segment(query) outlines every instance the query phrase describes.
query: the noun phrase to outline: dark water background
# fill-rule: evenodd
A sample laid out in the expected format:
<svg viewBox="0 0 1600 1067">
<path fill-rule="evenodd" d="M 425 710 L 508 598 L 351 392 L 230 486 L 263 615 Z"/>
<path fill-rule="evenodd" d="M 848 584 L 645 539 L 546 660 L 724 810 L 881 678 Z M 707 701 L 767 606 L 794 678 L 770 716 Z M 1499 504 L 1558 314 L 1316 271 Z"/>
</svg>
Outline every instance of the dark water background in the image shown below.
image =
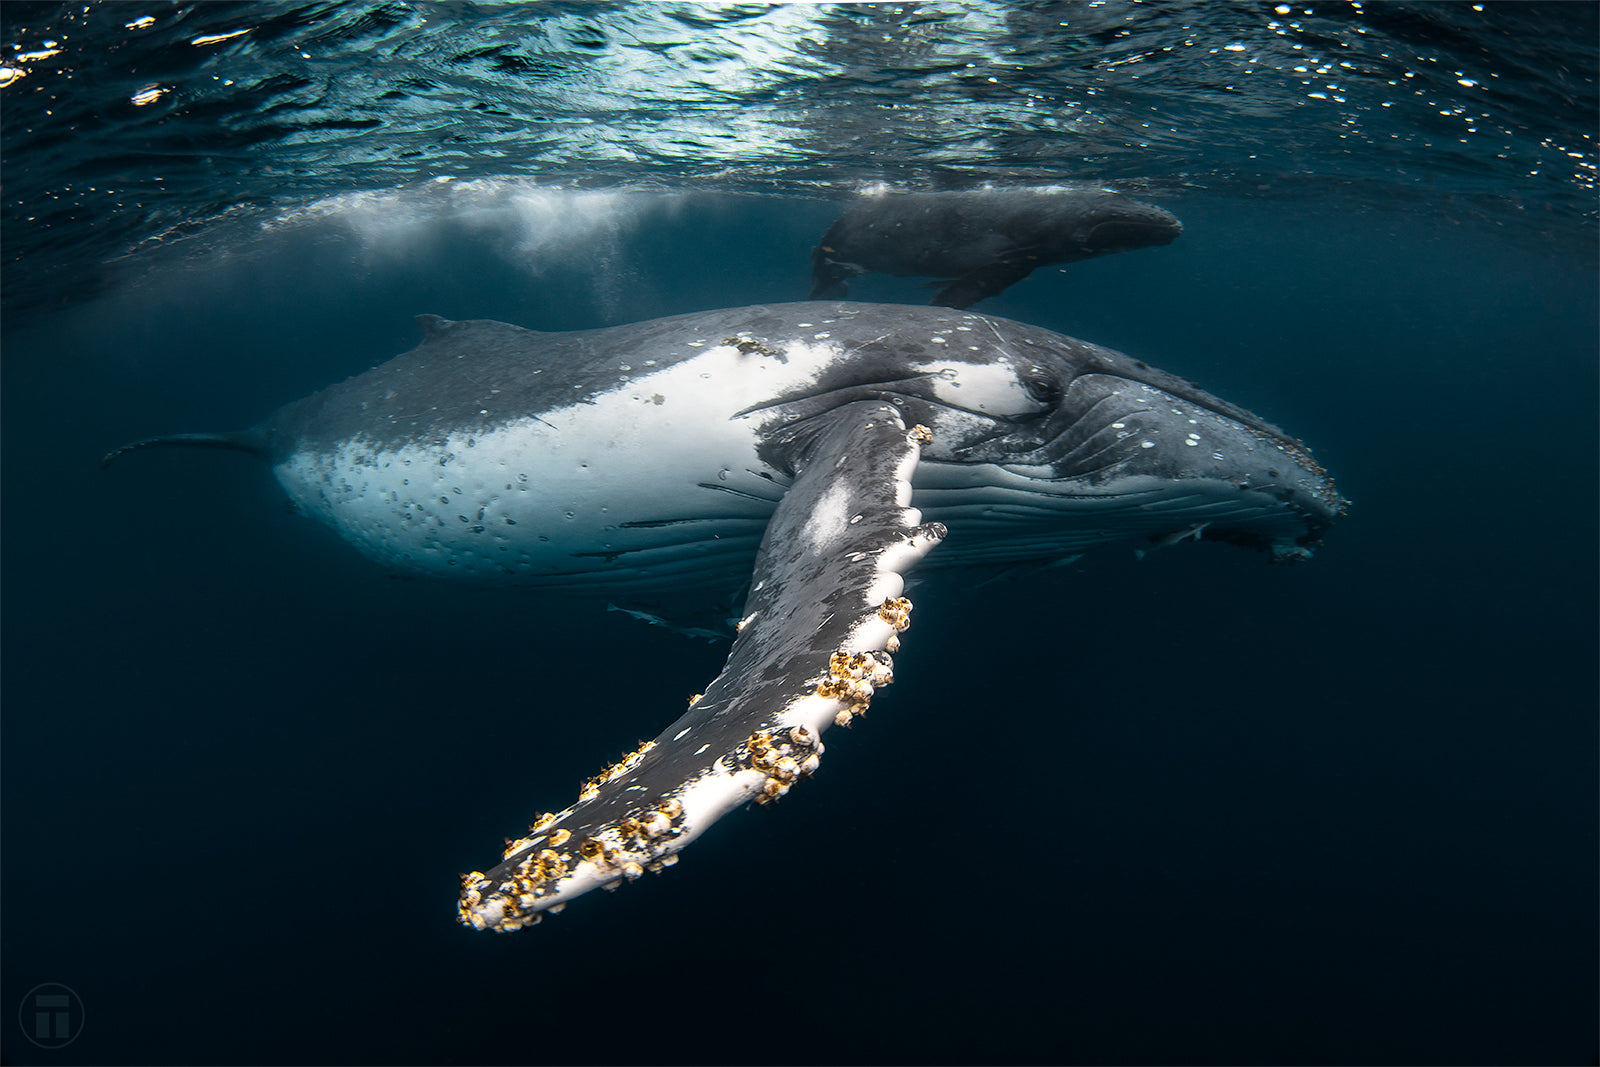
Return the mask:
<svg viewBox="0 0 1600 1067">
<path fill-rule="evenodd" d="M 896 42 L 926 38 L 935 57 L 972 47 L 979 16 L 999 18 L 991 52 L 1037 55 L 1028 83 L 1104 97 L 1118 151 L 1076 153 L 1184 219 L 1173 246 L 1041 272 L 979 308 L 1126 350 L 1271 418 L 1310 443 L 1355 505 L 1310 563 L 1284 568 L 1226 546 L 1187 544 L 1137 561 L 1121 553 L 982 589 L 947 571 L 922 586 L 896 683 L 857 730 L 831 734 L 822 772 L 774 810 L 733 814 L 670 870 L 506 938 L 455 925 L 456 872 L 485 866 L 534 813 L 566 803 L 579 781 L 668 722 L 719 668 L 725 650 L 545 596 L 392 578 L 286 506 L 267 469 L 235 454 L 150 453 L 101 472 L 106 449 L 147 433 L 232 427 L 413 346 L 417 312 L 563 330 L 806 295 L 808 252 L 851 187 L 881 177 L 920 187 L 1077 171 L 1004 139 L 1010 114 L 937 65 L 891 79 L 861 42 L 803 55 L 856 57 L 854 100 L 815 90 L 836 125 L 850 102 L 860 139 L 774 149 L 755 138 L 810 101 L 800 72 L 782 86 L 609 84 L 605 115 L 572 94 L 595 87 L 558 50 L 539 88 L 570 107 L 525 159 L 457 156 L 391 99 L 395 128 L 363 141 L 365 106 L 315 41 L 426 12 L 439 32 L 372 31 L 373 89 L 450 65 L 450 37 L 593 22 L 603 41 L 643 40 L 641 5 L 407 6 L 115 5 L 119 24 L 147 10 L 175 41 L 244 24 L 294 27 L 186 66 L 151 45 L 126 85 L 108 77 L 109 43 L 96 79 L 36 69 L 5 88 L 3 364 L 3 886 L 0 1049 L 10 1063 L 746 1062 L 1593 1063 L 1596 1053 L 1597 282 L 1593 222 L 1593 6 L 1527 5 L 1503 48 L 1459 5 L 1383 5 L 1384 25 L 1318 3 L 1319 30 L 1394 61 L 1500 54 L 1515 85 L 1486 104 L 1518 145 L 1577 145 L 1562 177 L 1475 139 L 1448 162 L 1418 107 L 1382 118 L 1409 137 L 1392 145 L 1368 122 L 1353 148 L 1311 120 L 1269 122 L 1277 153 L 1254 173 L 1228 116 L 1284 103 L 1274 92 L 1205 97 L 1202 67 L 1165 92 L 1115 82 L 1099 64 L 1189 37 L 1218 50 L 1275 17 L 1271 7 L 945 4 L 822 9 L 865 34 L 897 11 Z M 297 129 L 206 145 L 194 114 L 147 121 L 147 106 L 199 107 L 213 73 L 246 84 L 288 48 L 323 66 L 320 151 Z M 88 1013 L 77 1041 L 54 1052 L 27 1043 L 10 1013 L 39 982 L 70 985 Z M 529 118 L 450 109 L 445 90 L 532 109 L 499 75 L 462 63 L 420 97 L 470 131 Z M 675 29 L 759 73 L 791 68 L 749 52 L 737 27 L 776 15 L 750 4 Z M 1115 15 L 1134 32 L 1028 54 L 1041 20 Z M 948 122 L 945 157 L 919 168 L 914 135 L 882 118 L 881 98 Z M 78 8 L 5 4 L 3 44 L 74 23 Z M 35 143 L 39 101 L 104 121 L 75 142 Z M 1134 150 L 1124 118 L 1154 101 L 1183 133 Z M 620 153 L 695 115 L 706 122 L 675 151 Z M 925 300 L 913 282 L 874 278 L 853 290 L 863 299 Z M 143 79 L 175 87 L 152 105 L 127 104 Z M 214 101 L 210 129 L 260 128 Z M 406 185 L 426 172 L 428 144 L 454 182 Z M 39 220 L 50 189 L 81 210 Z M 583 105 L 612 137 L 580 137 Z"/>
</svg>

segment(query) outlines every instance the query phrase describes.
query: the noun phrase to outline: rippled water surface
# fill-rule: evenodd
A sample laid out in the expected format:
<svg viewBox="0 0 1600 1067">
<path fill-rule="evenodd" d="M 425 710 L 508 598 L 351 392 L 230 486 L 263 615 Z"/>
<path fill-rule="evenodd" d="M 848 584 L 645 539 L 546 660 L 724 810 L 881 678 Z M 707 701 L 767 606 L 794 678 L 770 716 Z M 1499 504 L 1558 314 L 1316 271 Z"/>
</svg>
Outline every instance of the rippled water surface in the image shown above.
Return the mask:
<svg viewBox="0 0 1600 1067">
<path fill-rule="evenodd" d="M 5 4 L 1 34 L 6 262 L 31 264 L 9 287 L 59 286 L 100 260 L 190 233 L 197 224 L 232 214 L 259 219 L 331 194 L 435 180 L 519 177 L 585 187 L 636 185 L 831 196 L 879 180 L 915 187 L 1064 178 L 1114 180 L 1146 186 L 1438 204 L 1593 239 L 1595 175 L 1595 6 L 1587 3 L 992 3 L 882 4 Z"/>
</svg>

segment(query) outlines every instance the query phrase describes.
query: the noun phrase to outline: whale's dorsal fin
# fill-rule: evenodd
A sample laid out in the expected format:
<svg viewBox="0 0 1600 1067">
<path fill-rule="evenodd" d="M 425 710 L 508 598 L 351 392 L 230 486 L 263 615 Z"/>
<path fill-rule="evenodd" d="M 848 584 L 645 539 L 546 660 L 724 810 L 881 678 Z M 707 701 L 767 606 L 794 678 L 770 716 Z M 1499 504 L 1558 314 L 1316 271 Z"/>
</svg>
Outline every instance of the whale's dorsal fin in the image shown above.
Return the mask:
<svg viewBox="0 0 1600 1067">
<path fill-rule="evenodd" d="M 924 429 L 907 430 L 897 408 L 879 401 L 849 403 L 827 416 L 828 427 L 812 436 L 763 538 L 737 637 L 722 673 L 665 732 L 585 784 L 574 806 L 539 820 L 489 872 L 465 875 L 459 910 L 462 923 L 506 933 L 540 921 L 541 913 L 599 886 L 611 887 L 676 861 L 676 853 L 735 807 L 780 796 L 817 766 L 824 729 L 863 714 L 875 688 L 892 681 L 892 660 L 911 605 L 901 597 L 904 573 L 944 537 L 945 529 L 908 506 Z"/>
</svg>

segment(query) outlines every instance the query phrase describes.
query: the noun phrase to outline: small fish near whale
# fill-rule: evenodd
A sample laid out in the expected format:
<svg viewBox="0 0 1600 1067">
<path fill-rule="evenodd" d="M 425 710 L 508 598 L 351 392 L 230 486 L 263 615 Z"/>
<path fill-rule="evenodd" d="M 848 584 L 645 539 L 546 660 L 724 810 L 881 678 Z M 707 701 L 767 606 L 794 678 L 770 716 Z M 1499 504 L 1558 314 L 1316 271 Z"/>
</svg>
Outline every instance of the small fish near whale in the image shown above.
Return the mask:
<svg viewBox="0 0 1600 1067">
<path fill-rule="evenodd" d="M 1171 213 L 1108 188 L 1049 187 L 992 189 L 928 193 L 885 192 L 870 195 L 853 205 L 830 227 L 812 253 L 813 277 L 812 299 L 844 299 L 848 277 L 871 272 L 948 279 L 930 303 L 960 309 L 997 294 L 1042 266 L 1068 263 L 1118 252 L 1169 244 L 1182 233 L 1182 224 Z"/>
<path fill-rule="evenodd" d="M 420 317 L 422 344 L 365 373 L 285 406 L 250 430 L 144 438 L 105 457 L 163 444 L 238 449 L 266 460 L 290 498 L 371 558 L 403 571 L 516 583 L 551 592 L 667 595 L 719 583 L 750 588 L 725 668 L 663 733 L 584 783 L 572 805 L 541 816 L 484 871 L 465 874 L 457 917 L 477 929 L 516 931 L 591 889 L 618 885 L 677 862 L 677 853 L 733 808 L 780 797 L 818 768 L 826 729 L 856 721 L 885 684 L 911 617 L 903 576 L 926 556 L 931 567 L 1060 560 L 1108 543 L 1143 548 L 1184 540 L 1231 542 L 1286 561 L 1306 558 L 1347 505 L 1307 448 L 1277 428 L 1187 382 L 1125 355 L 1020 322 L 938 307 L 812 302 L 709 311 L 602 329 L 547 334 L 497 322 Z"/>
</svg>

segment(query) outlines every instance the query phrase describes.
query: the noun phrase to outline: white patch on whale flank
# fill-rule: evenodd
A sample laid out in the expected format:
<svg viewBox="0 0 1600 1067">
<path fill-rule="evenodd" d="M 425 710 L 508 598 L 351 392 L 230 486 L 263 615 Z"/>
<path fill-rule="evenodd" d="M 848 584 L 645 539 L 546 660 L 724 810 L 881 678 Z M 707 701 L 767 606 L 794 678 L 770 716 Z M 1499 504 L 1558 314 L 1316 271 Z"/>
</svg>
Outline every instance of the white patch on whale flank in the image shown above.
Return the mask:
<svg viewBox="0 0 1600 1067">
<path fill-rule="evenodd" d="M 801 341 L 784 344 L 784 361 L 721 344 L 586 401 L 509 420 L 491 428 L 462 428 L 441 439 L 383 443 L 357 436 L 326 449 L 300 449 L 278 465 L 274 473 L 301 509 L 326 521 L 365 553 L 389 565 L 411 570 L 554 587 L 622 589 L 681 583 L 692 575 L 736 581 L 743 575 L 789 477 L 761 462 L 756 450 L 763 413 L 736 417 L 732 413 L 808 386 L 839 355 L 836 345 Z M 638 403 L 640 397 L 663 396 L 665 403 Z"/>
<path fill-rule="evenodd" d="M 953 407 L 999 415 L 1010 415 L 1041 410 L 1045 407 L 1028 395 L 1021 385 L 1013 369 L 1003 361 L 980 363 L 952 360 L 939 360 L 912 365 L 915 373 L 927 376 L 935 399 Z"/>
</svg>

